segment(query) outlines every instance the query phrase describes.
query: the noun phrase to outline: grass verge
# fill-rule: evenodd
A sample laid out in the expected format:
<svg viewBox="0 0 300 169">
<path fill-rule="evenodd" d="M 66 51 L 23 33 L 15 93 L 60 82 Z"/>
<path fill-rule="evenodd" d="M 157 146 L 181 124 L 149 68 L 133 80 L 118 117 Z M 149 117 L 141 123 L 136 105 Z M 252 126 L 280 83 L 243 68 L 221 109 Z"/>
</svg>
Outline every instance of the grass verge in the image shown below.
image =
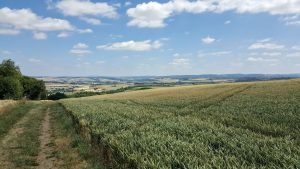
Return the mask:
<svg viewBox="0 0 300 169">
<path fill-rule="evenodd" d="M 96 169 L 100 169 L 105 168 L 101 164 L 99 160 L 95 158 L 92 152 L 93 147 L 82 139 L 80 135 L 76 132 L 72 118 L 68 115 L 63 106 L 57 104 L 53 104 L 50 109 L 50 114 L 51 118 L 50 121 L 52 128 L 53 137 L 52 143 L 55 148 L 55 152 L 52 154 L 60 161 L 59 164 L 61 168 L 79 168 Z"/>
<path fill-rule="evenodd" d="M 32 103 L 21 103 L 15 107 L 11 109 L 8 109 L 8 112 L 4 113 L 0 115 L 0 139 L 7 134 L 7 133 L 14 125 L 15 124 L 35 105 Z"/>
<path fill-rule="evenodd" d="M 36 159 L 39 152 L 40 142 L 39 143 L 40 127 L 42 122 L 45 115 L 46 110 L 47 106 L 39 106 L 33 109 L 32 108 L 30 115 L 27 120 L 22 126 L 24 132 L 18 137 L 17 137 L 15 141 L 16 143 L 16 150 L 12 149 L 10 153 L 10 158 L 13 163 L 16 167 L 28 168 L 32 168 L 33 166 L 37 166 L 38 164 Z"/>
</svg>

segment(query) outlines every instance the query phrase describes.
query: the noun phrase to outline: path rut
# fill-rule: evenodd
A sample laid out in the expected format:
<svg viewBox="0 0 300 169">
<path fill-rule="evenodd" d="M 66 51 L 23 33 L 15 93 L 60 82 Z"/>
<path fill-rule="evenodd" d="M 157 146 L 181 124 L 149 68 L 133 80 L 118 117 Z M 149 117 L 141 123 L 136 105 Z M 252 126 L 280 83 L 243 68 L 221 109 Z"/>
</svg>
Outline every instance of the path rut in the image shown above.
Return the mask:
<svg viewBox="0 0 300 169">
<path fill-rule="evenodd" d="M 54 167 L 54 161 L 57 160 L 55 157 L 49 157 L 53 151 L 53 147 L 52 149 L 49 145 L 51 143 L 50 120 L 49 112 L 49 108 L 48 108 L 42 124 L 41 133 L 40 138 L 39 136 L 40 144 L 40 151 L 37 158 L 39 165 L 37 168 L 38 169 L 54 169 L 57 167 Z"/>
</svg>

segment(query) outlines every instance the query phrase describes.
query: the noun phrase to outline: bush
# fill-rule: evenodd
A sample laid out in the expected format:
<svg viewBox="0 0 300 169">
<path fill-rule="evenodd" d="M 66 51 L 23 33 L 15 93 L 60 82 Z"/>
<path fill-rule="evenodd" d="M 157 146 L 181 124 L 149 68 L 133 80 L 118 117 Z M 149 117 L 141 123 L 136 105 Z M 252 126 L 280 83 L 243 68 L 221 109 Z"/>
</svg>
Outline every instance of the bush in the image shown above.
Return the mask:
<svg viewBox="0 0 300 169">
<path fill-rule="evenodd" d="M 67 96 L 63 93 L 57 92 L 57 93 L 49 95 L 48 98 L 50 100 L 57 100 L 67 98 Z"/>
<path fill-rule="evenodd" d="M 24 96 L 29 99 L 34 100 L 42 99 L 46 99 L 46 89 L 45 85 L 43 81 L 37 80 L 37 79 L 24 76 L 22 79 L 22 83 L 24 90 Z"/>
<path fill-rule="evenodd" d="M 22 85 L 18 79 L 13 77 L 4 77 L 0 79 L 0 99 L 21 99 L 23 95 L 23 89 Z"/>
</svg>

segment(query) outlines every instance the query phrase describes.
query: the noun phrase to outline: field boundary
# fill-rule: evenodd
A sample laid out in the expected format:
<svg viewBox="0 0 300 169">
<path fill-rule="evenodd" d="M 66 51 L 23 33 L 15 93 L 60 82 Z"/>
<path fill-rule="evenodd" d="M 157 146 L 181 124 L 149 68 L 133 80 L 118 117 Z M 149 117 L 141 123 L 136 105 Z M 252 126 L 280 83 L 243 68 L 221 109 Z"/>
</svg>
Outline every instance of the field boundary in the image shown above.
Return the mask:
<svg viewBox="0 0 300 169">
<path fill-rule="evenodd" d="M 66 114 L 71 117 L 73 124 L 74 127 L 77 133 L 82 137 L 84 141 L 93 146 L 92 152 L 93 156 L 100 160 L 105 167 L 111 168 L 132 169 L 136 169 L 138 168 L 137 164 L 123 157 L 122 156 L 118 151 L 118 150 L 113 148 L 108 144 L 103 141 L 100 135 L 93 133 L 91 128 L 83 121 L 79 119 L 69 110 L 63 105 L 63 104 L 59 103 L 58 104 L 63 107 Z"/>
</svg>

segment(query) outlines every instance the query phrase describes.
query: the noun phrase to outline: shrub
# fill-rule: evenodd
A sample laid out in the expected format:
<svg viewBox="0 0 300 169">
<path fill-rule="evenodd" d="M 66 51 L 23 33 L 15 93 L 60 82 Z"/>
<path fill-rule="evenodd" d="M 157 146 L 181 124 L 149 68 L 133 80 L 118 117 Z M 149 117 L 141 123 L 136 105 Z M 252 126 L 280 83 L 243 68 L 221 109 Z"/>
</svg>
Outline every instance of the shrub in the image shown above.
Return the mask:
<svg viewBox="0 0 300 169">
<path fill-rule="evenodd" d="M 23 95 L 23 88 L 20 82 L 17 78 L 11 77 L 4 77 L 0 79 L 0 99 L 21 99 Z"/>
</svg>

